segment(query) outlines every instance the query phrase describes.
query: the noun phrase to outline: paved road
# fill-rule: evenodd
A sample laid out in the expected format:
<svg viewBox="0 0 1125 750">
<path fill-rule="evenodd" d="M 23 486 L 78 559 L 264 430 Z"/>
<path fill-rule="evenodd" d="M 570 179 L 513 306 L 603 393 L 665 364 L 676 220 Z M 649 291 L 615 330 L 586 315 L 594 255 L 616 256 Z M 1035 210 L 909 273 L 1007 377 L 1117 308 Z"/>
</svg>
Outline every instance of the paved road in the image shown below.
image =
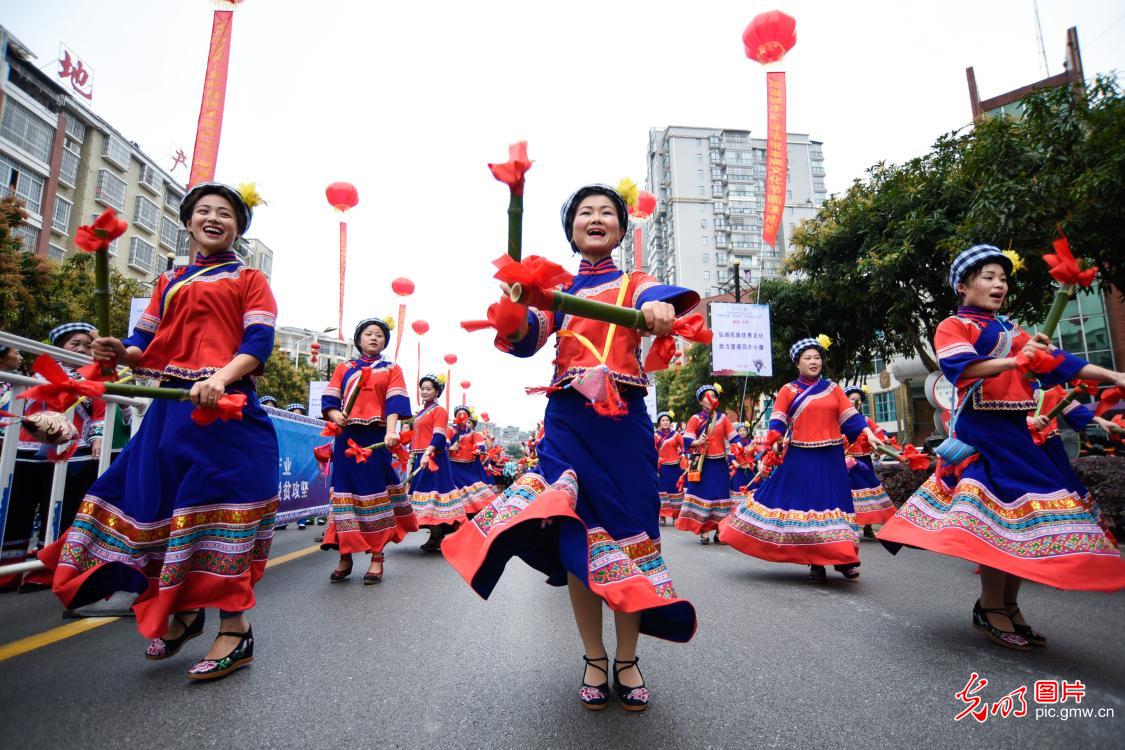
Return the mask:
<svg viewBox="0 0 1125 750">
<path fill-rule="evenodd" d="M 1022 748 L 1119 746 L 1125 722 L 1125 596 L 1062 592 L 1028 585 L 1023 596 L 1027 616 L 1052 639 L 1049 649 L 1020 655 L 993 646 L 968 626 L 977 581 L 968 563 L 909 549 L 894 559 L 873 542 L 863 544 L 863 579 L 852 584 L 833 574 L 824 588 L 806 584 L 804 568 L 753 561 L 725 547 L 701 547 L 694 536 L 668 529 L 664 548 L 680 594 L 695 602 L 701 626 L 687 646 L 643 639 L 640 656 L 655 702 L 646 714 L 628 714 L 616 706 L 596 715 L 581 710 L 576 699 L 581 653 L 564 591 L 543 585 L 540 575 L 515 560 L 489 602 L 481 601 L 441 558 L 418 553 L 419 533 L 389 551 L 382 585 L 328 584 L 333 555 L 317 552 L 271 568 L 258 588 L 260 604 L 252 617 L 258 644 L 255 664 L 216 684 L 188 684 L 183 673 L 207 648 L 202 638 L 167 662 L 147 662 L 132 621 L 124 619 L 0 662 L 0 747 L 174 748 L 347 747 L 629 748 L 894 746 Z M 991 702 L 1038 679 L 1081 680 L 1087 687 L 1081 707 L 1114 709 L 1117 718 L 1034 719 L 1035 702 L 1026 718 L 953 721 L 964 705 L 954 697 L 975 670 L 990 681 L 981 696 Z M 50 594 L 0 595 L 0 644 L 62 625 L 59 608 Z M 315 532 L 292 527 L 276 535 L 274 557 L 310 546 Z"/>
</svg>

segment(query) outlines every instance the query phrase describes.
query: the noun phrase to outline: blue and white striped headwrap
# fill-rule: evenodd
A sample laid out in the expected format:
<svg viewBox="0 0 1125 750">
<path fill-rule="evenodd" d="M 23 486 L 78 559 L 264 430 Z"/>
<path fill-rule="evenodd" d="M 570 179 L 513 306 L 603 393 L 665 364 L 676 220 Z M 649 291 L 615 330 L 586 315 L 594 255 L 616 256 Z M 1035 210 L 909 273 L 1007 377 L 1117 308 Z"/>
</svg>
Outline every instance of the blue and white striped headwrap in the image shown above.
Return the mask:
<svg viewBox="0 0 1125 750">
<path fill-rule="evenodd" d="M 264 395 L 259 398 L 259 404 L 263 406 L 267 405 L 271 405 L 276 406 L 278 403 L 277 399 L 271 395 Z"/>
<path fill-rule="evenodd" d="M 670 421 L 674 421 L 670 412 L 668 411 L 662 411 L 658 412 L 656 421 L 659 422 L 662 417 L 668 417 Z"/>
<path fill-rule="evenodd" d="M 49 334 L 49 340 L 53 346 L 58 346 L 59 339 L 68 334 L 79 332 L 92 333 L 96 331 L 96 327 L 89 323 L 78 321 L 59 325 L 52 329 Z"/>
<path fill-rule="evenodd" d="M 792 345 L 790 349 L 790 356 L 792 361 L 796 363 L 804 351 L 810 348 L 815 348 L 821 353 L 822 357 L 826 357 L 826 352 L 823 346 L 815 338 L 803 338 Z"/>
<path fill-rule="evenodd" d="M 845 388 L 844 391 L 845 395 L 850 397 L 851 393 L 857 393 L 862 396 L 864 393 L 862 387 L 852 385 Z"/>
<path fill-rule="evenodd" d="M 720 396 L 719 395 L 718 391 L 713 384 L 706 384 L 696 389 L 695 396 L 696 400 L 700 401 L 705 393 L 709 390 L 715 392 L 716 397 Z"/>
<path fill-rule="evenodd" d="M 957 295 L 957 286 L 971 271 L 987 262 L 997 262 L 1004 266 L 1006 274 L 1011 275 L 1012 271 L 1012 261 L 998 248 L 992 245 L 980 244 L 971 247 L 959 254 L 950 267 L 948 275 L 948 282 L 953 292 Z"/>
<path fill-rule="evenodd" d="M 292 411 L 298 409 L 305 411 L 306 409 L 306 405 L 302 403 L 295 403 L 297 402 L 288 404 L 285 408 L 286 411 Z"/>
</svg>

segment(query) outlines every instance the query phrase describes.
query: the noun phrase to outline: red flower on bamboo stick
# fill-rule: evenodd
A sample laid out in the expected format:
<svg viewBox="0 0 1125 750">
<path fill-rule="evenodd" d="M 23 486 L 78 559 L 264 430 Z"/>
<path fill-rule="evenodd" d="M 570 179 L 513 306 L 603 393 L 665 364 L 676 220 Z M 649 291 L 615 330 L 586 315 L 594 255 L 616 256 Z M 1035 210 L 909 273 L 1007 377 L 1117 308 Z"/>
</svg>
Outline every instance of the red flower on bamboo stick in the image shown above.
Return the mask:
<svg viewBox="0 0 1125 750">
<path fill-rule="evenodd" d="M 1097 395 L 1099 388 L 1099 381 L 1087 379 L 1075 379 L 1072 383 L 1073 388 L 1077 393 L 1087 395 Z"/>
<path fill-rule="evenodd" d="M 1062 353 L 1053 355 L 1041 350 L 1032 350 L 1032 355 L 1027 355 L 1022 349 L 1015 357 L 1019 369 L 1024 373 L 1046 374 L 1052 371 L 1066 359 Z"/>
<path fill-rule="evenodd" d="M 45 384 L 31 387 L 24 394 L 25 399 L 43 402 L 48 410 L 61 412 L 66 410 L 83 398 L 98 398 L 105 394 L 105 384 L 94 381 L 71 379 L 57 362 L 47 354 L 42 354 L 34 361 L 33 370 L 48 382 Z"/>
<path fill-rule="evenodd" d="M 568 285 L 574 277 L 561 266 L 540 256 L 530 255 L 517 262 L 505 255 L 492 262 L 499 269 L 493 277 L 509 285 L 519 283 L 529 288 L 546 289 L 561 285 Z"/>
<path fill-rule="evenodd" d="M 320 434 L 323 436 L 335 437 L 343 433 L 343 428 L 334 422 L 331 421 L 327 421 L 324 428 Z"/>
<path fill-rule="evenodd" d="M 506 183 L 514 195 L 522 196 L 524 189 L 524 176 L 533 163 L 527 156 L 527 141 L 522 141 L 509 145 L 509 161 L 502 163 L 489 163 L 488 166 L 496 180 Z"/>
<path fill-rule="evenodd" d="M 705 320 L 701 314 L 692 314 L 676 320 L 670 334 L 657 337 L 654 341 L 644 365 L 646 371 L 653 372 L 667 369 L 672 358 L 676 353 L 676 343 L 673 337 L 678 336 L 691 341 L 706 344 L 710 344 L 713 338 L 713 332 L 706 327 Z"/>
<path fill-rule="evenodd" d="M 919 471 L 928 469 L 930 465 L 930 457 L 920 452 L 916 446 L 908 443 L 903 448 L 901 452 L 901 461 L 907 464 L 911 470 Z"/>
<path fill-rule="evenodd" d="M 1070 250 L 1068 238 L 1062 232 L 1060 227 L 1060 236 L 1052 243 L 1056 253 L 1043 254 L 1043 259 L 1047 263 L 1050 275 L 1062 284 L 1077 284 L 1084 287 L 1090 287 L 1097 273 L 1097 268 L 1083 268 L 1084 262 L 1077 261 Z"/>
<path fill-rule="evenodd" d="M 1096 416 L 1101 416 L 1106 412 L 1115 408 L 1125 394 L 1120 386 L 1115 386 L 1103 392 L 1100 397 L 1097 405 L 1095 411 Z"/>
<path fill-rule="evenodd" d="M 75 244 L 85 252 L 95 252 L 107 249 L 111 242 L 124 234 L 128 225 L 124 220 L 118 219 L 114 210 L 110 208 L 104 212 L 90 225 L 85 225 L 78 227 L 75 237 Z"/>
<path fill-rule="evenodd" d="M 360 445 L 350 438 L 347 441 L 348 448 L 345 450 L 345 454 L 350 457 L 354 458 L 357 463 L 365 463 L 373 451 L 369 448 Z"/>
<path fill-rule="evenodd" d="M 240 393 L 232 393 L 221 396 L 214 407 L 199 407 L 192 411 L 191 418 L 199 426 L 206 426 L 217 420 L 227 421 L 234 420 L 241 420 L 243 416 L 243 410 L 247 403 L 247 395 Z"/>
<path fill-rule="evenodd" d="M 489 328 L 495 329 L 499 335 L 510 336 L 518 331 L 526 317 L 527 308 L 510 300 L 507 296 L 503 296 L 498 302 L 489 305 L 486 320 L 461 321 L 461 327 L 468 332 L 473 332 Z"/>
</svg>

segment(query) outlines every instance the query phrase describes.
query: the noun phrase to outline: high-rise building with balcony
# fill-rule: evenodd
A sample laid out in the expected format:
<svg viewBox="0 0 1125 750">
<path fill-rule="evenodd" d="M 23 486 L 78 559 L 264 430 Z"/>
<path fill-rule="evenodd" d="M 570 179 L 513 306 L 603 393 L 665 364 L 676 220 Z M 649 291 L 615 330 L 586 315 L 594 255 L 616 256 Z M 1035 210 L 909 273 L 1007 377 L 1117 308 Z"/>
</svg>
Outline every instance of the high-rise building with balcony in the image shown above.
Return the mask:
<svg viewBox="0 0 1125 750">
<path fill-rule="evenodd" d="M 790 133 L 787 137 L 789 170 L 783 219 L 775 244 L 766 246 L 761 235 L 765 194 L 765 139 L 754 138 L 745 130 L 671 126 L 649 132 L 647 188 L 657 196 L 657 209 L 644 231 L 644 269 L 663 282 L 696 289 L 704 296 L 712 296 L 731 279 L 733 257 L 739 257 L 744 281 L 751 283 L 781 275 L 794 226 L 816 214 L 826 197 L 822 144 L 805 134 Z M 632 233 L 623 242 L 620 257 L 622 268 L 633 268 Z"/>
</svg>

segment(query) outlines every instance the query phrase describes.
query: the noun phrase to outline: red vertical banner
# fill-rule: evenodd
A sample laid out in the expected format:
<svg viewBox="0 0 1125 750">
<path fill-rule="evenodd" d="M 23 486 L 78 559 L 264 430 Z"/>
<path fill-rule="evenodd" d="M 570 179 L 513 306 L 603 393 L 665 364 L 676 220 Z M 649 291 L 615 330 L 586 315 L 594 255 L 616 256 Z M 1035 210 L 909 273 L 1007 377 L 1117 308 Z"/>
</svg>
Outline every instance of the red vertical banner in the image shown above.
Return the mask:
<svg viewBox="0 0 1125 750">
<path fill-rule="evenodd" d="M 774 245 L 780 227 L 786 194 L 787 162 L 786 103 L 785 72 L 768 72 L 767 77 L 767 141 L 765 199 L 763 230 L 763 238 L 768 245 Z"/>
<path fill-rule="evenodd" d="M 343 341 L 343 316 L 346 269 L 347 235 L 346 223 L 342 220 L 339 224 L 340 241 L 339 239 L 339 290 L 338 313 L 338 336 L 339 340 Z"/>
<path fill-rule="evenodd" d="M 421 340 L 420 336 L 417 345 L 417 365 L 416 394 L 416 399 L 420 405 L 421 404 L 420 389 L 420 382 L 417 382 L 422 377 L 421 362 Z"/>
<path fill-rule="evenodd" d="M 633 242 L 634 252 L 634 262 L 633 266 L 634 270 L 642 270 L 643 256 L 643 234 L 642 229 L 639 225 L 634 228 Z"/>
<path fill-rule="evenodd" d="M 223 118 L 230 51 L 233 11 L 215 11 L 201 104 L 188 187 L 214 179 Z"/>
<path fill-rule="evenodd" d="M 397 319 L 396 334 L 395 353 L 394 362 L 398 361 L 400 347 L 402 339 L 405 320 L 406 304 L 400 302 Z"/>
<path fill-rule="evenodd" d="M 452 387 L 451 372 L 451 368 L 447 368 L 447 374 L 445 392 L 445 404 L 446 412 L 449 413 Z"/>
</svg>

